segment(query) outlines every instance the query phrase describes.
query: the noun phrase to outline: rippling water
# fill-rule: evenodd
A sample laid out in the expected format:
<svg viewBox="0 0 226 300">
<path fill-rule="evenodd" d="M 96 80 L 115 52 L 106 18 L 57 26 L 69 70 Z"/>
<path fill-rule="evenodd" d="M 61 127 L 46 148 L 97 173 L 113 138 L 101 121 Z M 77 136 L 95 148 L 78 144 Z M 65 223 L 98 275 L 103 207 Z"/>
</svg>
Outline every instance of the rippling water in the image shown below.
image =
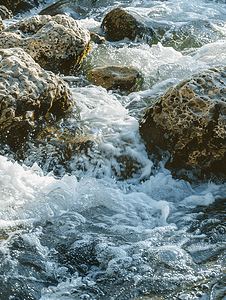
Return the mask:
<svg viewBox="0 0 226 300">
<path fill-rule="evenodd" d="M 93 142 L 92 147 L 75 153 L 68 164 L 60 164 L 58 154 L 49 146 L 30 144 L 25 158 L 18 162 L 14 162 L 14 156 L 4 148 L 0 157 L 0 300 L 37 299 L 43 300 L 90 299 L 149 299 L 153 296 L 159 299 L 225 299 L 226 233 L 225 195 L 226 187 L 222 178 L 214 178 L 207 180 L 197 180 L 192 173 L 186 174 L 187 180 L 177 179 L 164 167 L 167 152 L 162 162 L 156 163 L 153 157 L 148 157 L 139 134 L 139 119 L 146 107 L 158 99 L 171 85 L 176 84 L 201 69 L 226 65 L 226 4 L 222 1 L 180 0 L 157 1 L 139 0 L 129 1 L 98 0 L 91 8 L 89 4 L 80 13 L 70 12 L 83 27 L 95 32 L 99 32 L 102 19 L 114 7 L 122 6 L 151 18 L 156 26 L 163 23 L 167 30 L 158 43 L 151 46 L 126 40 L 102 45 L 93 45 L 83 64 L 84 69 L 107 65 L 132 65 L 138 68 L 144 77 L 144 85 L 141 91 L 125 95 L 107 92 L 104 88 L 86 84 L 82 75 L 71 79 L 71 91 L 79 109 L 79 118 L 76 114 L 67 121 L 69 125 L 83 128 L 88 136 L 92 136 Z M 50 0 L 47 4 L 9 21 L 3 21 L 7 24 L 37 13 L 54 2 Z"/>
</svg>

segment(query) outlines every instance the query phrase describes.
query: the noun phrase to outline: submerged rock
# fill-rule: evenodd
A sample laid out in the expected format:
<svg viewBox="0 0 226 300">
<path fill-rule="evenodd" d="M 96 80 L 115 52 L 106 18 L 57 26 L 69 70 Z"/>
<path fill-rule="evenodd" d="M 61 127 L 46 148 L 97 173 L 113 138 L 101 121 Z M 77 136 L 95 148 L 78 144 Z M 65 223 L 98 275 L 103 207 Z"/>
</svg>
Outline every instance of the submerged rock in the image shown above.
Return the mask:
<svg viewBox="0 0 226 300">
<path fill-rule="evenodd" d="M 5 7 L 6 6 L 0 5 L 0 17 L 3 19 L 8 19 L 13 17 L 13 16 L 12 12 Z"/>
<path fill-rule="evenodd" d="M 140 124 L 140 133 L 146 144 L 148 151 L 153 151 L 160 148 L 169 151 L 172 157 L 167 163 L 167 167 L 180 168 L 193 167 L 204 170 L 211 169 L 211 171 L 219 171 L 226 172 L 226 163 L 225 159 L 226 153 L 226 66 L 218 69 L 212 68 L 212 69 L 200 71 L 176 86 L 170 88 L 162 98 L 160 102 L 147 110 Z"/>
<path fill-rule="evenodd" d="M 129 38 L 130 40 L 141 39 L 145 41 L 151 45 L 153 40 L 157 38 L 157 34 L 153 28 L 151 20 L 140 15 L 135 12 L 130 12 L 120 7 L 115 9 L 114 9 L 107 14 L 103 20 L 101 26 L 102 29 L 106 35 L 106 39 L 110 41 L 117 41 L 121 40 L 125 38 Z"/>
<path fill-rule="evenodd" d="M 122 91 L 129 91 L 131 92 L 136 90 L 140 88 L 142 84 L 142 78 L 139 72 L 136 68 L 129 66 L 131 67 L 121 66 L 108 66 L 104 67 L 97 67 L 89 71 L 88 72 L 86 78 L 91 82 L 97 85 L 100 85 L 105 88 L 109 90 L 112 89 L 118 89 Z"/>
<path fill-rule="evenodd" d="M 35 61 L 39 63 L 42 68 L 53 71 L 68 72 L 71 67 L 78 65 L 90 48 L 90 35 L 89 31 L 80 27 L 76 21 L 70 17 L 63 15 L 58 15 L 54 17 L 45 15 L 41 16 L 33 16 L 20 21 L 17 23 L 9 27 L 0 34 L 0 47 L 3 48 L 19 47 L 24 49 Z"/>
<path fill-rule="evenodd" d="M 52 151 L 60 153 L 60 158 L 58 162 L 66 161 L 70 160 L 71 156 L 76 153 L 77 154 L 83 150 L 85 151 L 93 145 L 94 138 L 86 133 L 85 134 L 85 130 L 75 126 L 76 125 L 68 124 L 66 119 L 63 123 L 61 119 L 53 124 L 48 125 L 36 136 L 36 144 L 43 144 L 43 145 L 47 144 L 52 145 Z"/>
<path fill-rule="evenodd" d="M 66 83 L 60 78 L 51 72 L 48 72 L 44 70 L 23 50 L 19 48 L 13 48 L 9 49 L 0 49 L 0 127 L 1 141 L 13 146 L 26 138 L 27 134 L 36 128 L 36 121 L 45 116 L 48 112 L 56 116 L 60 116 L 64 114 L 72 104 L 72 97 Z"/>
</svg>

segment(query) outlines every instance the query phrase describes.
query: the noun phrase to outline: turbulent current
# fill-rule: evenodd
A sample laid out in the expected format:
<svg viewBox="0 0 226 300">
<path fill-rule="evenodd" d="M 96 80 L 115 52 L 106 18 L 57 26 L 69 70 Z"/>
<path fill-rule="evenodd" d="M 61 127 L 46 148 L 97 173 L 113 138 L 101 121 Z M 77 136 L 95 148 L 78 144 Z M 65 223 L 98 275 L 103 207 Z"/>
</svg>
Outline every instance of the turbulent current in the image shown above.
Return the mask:
<svg viewBox="0 0 226 300">
<path fill-rule="evenodd" d="M 196 174 L 181 169 L 176 175 L 166 168 L 167 152 L 163 154 L 162 161 L 158 162 L 146 152 L 145 145 L 139 134 L 139 120 L 148 105 L 157 100 L 171 86 L 178 83 L 199 70 L 226 65 L 226 5 L 224 1 L 184 0 L 120 0 L 100 0 L 91 5 L 87 0 L 80 12 L 66 12 L 78 19 L 80 25 L 94 32 L 99 32 L 102 19 L 113 8 L 121 6 L 150 18 L 156 24 L 164 24 L 168 29 L 159 42 L 151 46 L 141 41 L 132 42 L 127 39 L 114 43 L 107 42 L 102 45 L 92 44 L 92 48 L 83 63 L 84 69 L 97 66 L 115 65 L 136 66 L 144 76 L 143 90 L 126 95 L 120 94 L 87 83 L 81 74 L 76 77 L 60 75 L 69 82 L 71 91 L 79 110 L 67 120 L 69 126 L 83 128 L 87 136 L 92 136 L 92 145 L 73 154 L 67 165 L 59 163 L 60 158 L 49 145 L 30 145 L 25 158 L 17 161 L 8 149 L 2 149 L 0 159 L 0 300 L 59 300 L 82 299 L 102 300 L 143 299 L 226 299 L 226 187 L 223 177 L 198 178 Z M 50 1 L 13 19 L 2 21 L 7 25 L 39 12 L 54 2 Z"/>
</svg>

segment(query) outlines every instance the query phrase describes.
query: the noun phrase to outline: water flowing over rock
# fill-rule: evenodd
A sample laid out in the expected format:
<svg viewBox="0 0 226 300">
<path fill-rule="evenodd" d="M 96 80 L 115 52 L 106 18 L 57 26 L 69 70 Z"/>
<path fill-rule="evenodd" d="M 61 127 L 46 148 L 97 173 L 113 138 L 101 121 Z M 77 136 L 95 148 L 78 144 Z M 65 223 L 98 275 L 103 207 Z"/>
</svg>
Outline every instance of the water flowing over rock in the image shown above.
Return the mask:
<svg viewBox="0 0 226 300">
<path fill-rule="evenodd" d="M 166 165 L 175 168 L 193 167 L 204 170 L 208 169 L 225 172 L 226 168 L 225 160 L 226 148 L 226 67 L 222 67 L 217 69 L 214 68 L 207 70 L 200 71 L 176 86 L 169 89 L 162 98 L 160 102 L 147 110 L 140 124 L 140 133 L 142 137 L 146 142 L 147 149 L 151 151 L 159 147 L 163 150 L 169 151 L 172 157 Z"/>
<path fill-rule="evenodd" d="M 99 2 L 96 0 L 91 0 L 93 1 L 87 0 L 71 0 L 73 1 L 67 0 L 60 0 L 42 10 L 39 14 L 42 15 L 49 15 L 54 16 L 58 14 L 62 14 L 66 13 L 69 14 L 75 19 L 80 19 L 84 17 L 89 13 L 91 8 L 95 2 Z"/>
<path fill-rule="evenodd" d="M 107 40 L 112 41 L 117 41 L 125 39 L 123 38 L 128 38 L 131 40 L 140 39 L 145 41 L 151 45 L 153 41 L 153 38 L 157 39 L 157 35 L 152 25 L 151 20 L 142 16 L 135 12 L 128 11 L 120 7 L 115 9 L 114 9 L 107 14 L 103 20 L 101 26 L 106 35 Z"/>
<path fill-rule="evenodd" d="M 9 49 L 0 49 L 0 126 L 1 140 L 11 145 L 21 141 L 25 138 L 27 133 L 32 131 L 36 126 L 35 122 L 46 115 L 49 112 L 56 116 L 60 116 L 64 114 L 72 104 L 72 97 L 66 83 L 60 78 L 53 73 L 42 69 L 25 51 L 19 48 L 13 48 Z"/>
<path fill-rule="evenodd" d="M 8 19 L 13 17 L 13 16 L 12 12 L 5 7 L 6 6 L 0 5 L 0 15 L 2 19 Z"/>
<path fill-rule="evenodd" d="M 30 9 L 35 7 L 38 3 L 38 1 L 36 0 L 29 0 L 31 1 L 25 0 L 14 0 L 16 1 L 10 0 L 0 0 L 0 5 L 4 5 L 5 6 L 14 13 L 19 13 L 21 11 L 25 11 L 30 10 Z"/>
<path fill-rule="evenodd" d="M 136 68 L 132 67 L 120 66 L 108 66 L 104 67 L 98 67 L 93 69 L 89 71 L 88 72 L 86 77 L 87 77 L 89 81 L 97 85 L 100 85 L 109 90 L 110 89 L 119 89 L 122 91 L 129 91 L 131 92 L 136 90 L 139 89 L 142 83 L 142 78 L 139 72 Z"/>
<path fill-rule="evenodd" d="M 90 32 L 91 41 L 92 41 L 97 44 L 105 44 L 105 38 L 96 33 Z"/>
<path fill-rule="evenodd" d="M 78 64 L 83 58 L 87 51 L 89 51 L 90 36 L 89 31 L 80 27 L 76 21 L 70 17 L 63 15 L 58 15 L 54 17 L 44 15 L 42 16 L 33 16 L 20 21 L 17 23 L 9 27 L 0 34 L 0 47 L 3 48 L 19 47 L 24 49 L 37 62 L 45 69 L 53 71 L 67 72 L 72 67 Z"/>
</svg>

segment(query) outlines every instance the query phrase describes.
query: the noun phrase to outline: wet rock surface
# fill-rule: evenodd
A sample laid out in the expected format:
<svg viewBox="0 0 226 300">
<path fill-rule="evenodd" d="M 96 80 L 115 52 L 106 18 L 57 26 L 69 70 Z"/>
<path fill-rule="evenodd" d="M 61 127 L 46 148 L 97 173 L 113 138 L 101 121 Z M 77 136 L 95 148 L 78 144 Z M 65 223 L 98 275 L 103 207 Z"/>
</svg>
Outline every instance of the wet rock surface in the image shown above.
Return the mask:
<svg viewBox="0 0 226 300">
<path fill-rule="evenodd" d="M 88 71 L 86 78 L 91 82 L 97 85 L 100 85 L 105 88 L 109 90 L 110 89 L 118 89 L 122 91 L 127 91 L 131 92 L 136 90 L 139 89 L 142 84 L 142 78 L 139 72 L 136 68 L 132 67 L 118 66 L 108 66 L 104 67 L 98 67 Z"/>
<path fill-rule="evenodd" d="M 10 49 L 2 49 L 0 53 L 0 123 L 1 139 L 12 145 L 25 138 L 28 132 L 33 131 L 37 124 L 35 122 L 46 115 L 48 113 L 57 116 L 63 115 L 68 109 L 72 103 L 72 97 L 66 83 L 60 78 L 51 72 L 44 71 L 24 50 L 17 48 L 12 48 Z"/>
<path fill-rule="evenodd" d="M 16 1 L 8 0 L 0 0 L 0 5 L 4 5 L 5 6 L 10 10 L 12 10 L 12 12 L 16 14 L 22 11 L 26 11 L 31 9 L 38 5 L 38 0 L 30 0 L 32 1 L 24 0 L 14 0 Z"/>
<path fill-rule="evenodd" d="M 89 50 L 90 35 L 88 30 L 81 28 L 75 20 L 70 17 L 63 15 L 58 15 L 54 17 L 45 15 L 41 16 L 33 16 L 23 20 L 9 27 L 0 34 L 0 48 L 22 47 L 42 68 L 57 72 L 58 71 L 65 72 L 72 67 L 77 65 L 82 60 L 84 56 Z"/>
<path fill-rule="evenodd" d="M 105 44 L 105 38 L 96 33 L 94 33 L 90 32 L 91 41 L 92 41 L 97 44 Z"/>
<path fill-rule="evenodd" d="M 122 40 L 125 38 L 129 38 L 131 41 L 136 39 L 145 41 L 150 45 L 157 39 L 157 35 L 152 25 L 151 20 L 131 11 L 128 11 L 120 7 L 115 9 L 114 9 L 108 13 L 105 17 L 102 22 L 101 27 L 106 36 L 106 39 L 112 42 Z"/>
<path fill-rule="evenodd" d="M 169 89 L 161 99 L 162 100 L 146 111 L 145 115 L 140 124 L 140 133 L 146 144 L 148 151 L 154 151 L 158 148 L 169 151 L 171 158 L 167 163 L 167 167 L 178 168 L 195 168 L 203 170 L 208 170 L 226 172 L 225 158 L 226 146 L 226 130 L 226 67 L 221 68 L 205 70 L 198 72 L 176 86 Z"/>
<path fill-rule="evenodd" d="M 86 16 L 90 11 L 90 10 L 95 4 L 99 0 L 90 0 L 92 1 L 86 0 L 75 0 L 71 1 L 67 0 L 60 0 L 42 10 L 39 14 L 42 15 L 49 15 L 54 16 L 58 14 L 63 14 L 67 13 L 75 19 L 80 19 Z"/>
<path fill-rule="evenodd" d="M 3 29 L 4 30 L 5 27 L 4 27 L 1 16 L 0 17 L 0 33 Z"/>
<path fill-rule="evenodd" d="M 6 19 L 12 18 L 13 16 L 12 12 L 5 7 L 6 6 L 0 5 L 0 15 L 3 20 Z"/>
</svg>

